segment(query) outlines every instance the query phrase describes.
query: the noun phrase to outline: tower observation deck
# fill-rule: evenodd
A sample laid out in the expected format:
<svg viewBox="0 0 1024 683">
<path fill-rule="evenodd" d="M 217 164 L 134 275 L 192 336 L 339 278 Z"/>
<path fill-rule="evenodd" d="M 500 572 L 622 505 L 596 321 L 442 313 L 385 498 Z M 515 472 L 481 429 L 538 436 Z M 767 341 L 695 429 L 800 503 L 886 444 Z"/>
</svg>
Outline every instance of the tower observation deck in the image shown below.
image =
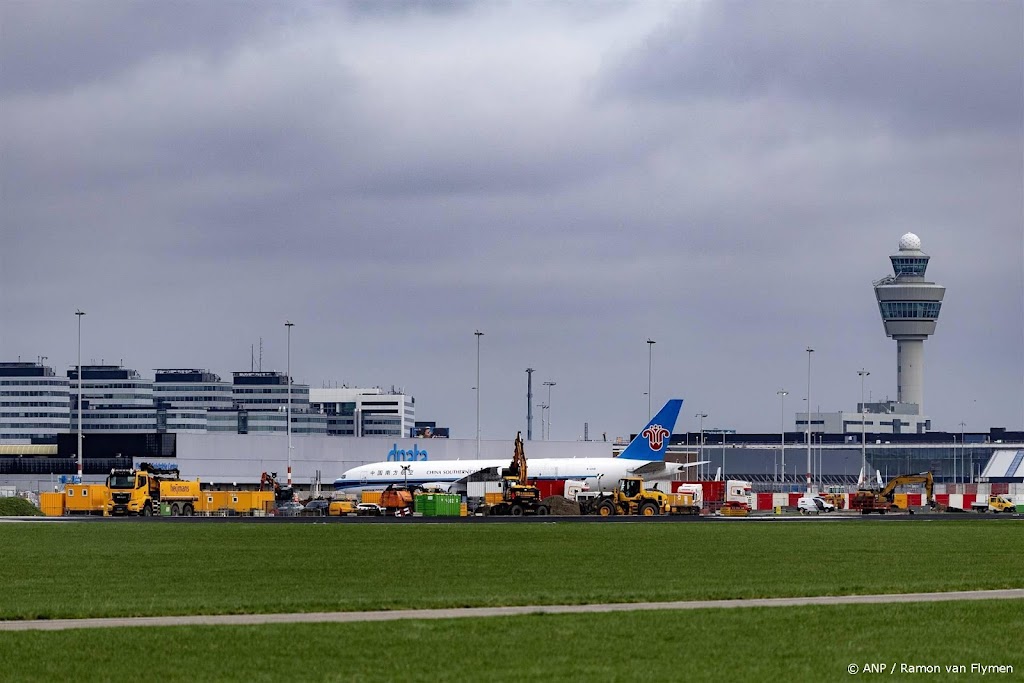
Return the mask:
<svg viewBox="0 0 1024 683">
<path fill-rule="evenodd" d="M 923 372 L 924 364 L 923 341 L 934 333 L 946 287 L 925 280 L 925 274 L 930 257 L 922 252 L 920 238 L 911 232 L 901 236 L 898 252 L 890 256 L 894 274 L 873 282 L 874 289 L 887 336 L 897 340 L 897 401 L 916 404 L 919 416 L 923 410 Z"/>
</svg>

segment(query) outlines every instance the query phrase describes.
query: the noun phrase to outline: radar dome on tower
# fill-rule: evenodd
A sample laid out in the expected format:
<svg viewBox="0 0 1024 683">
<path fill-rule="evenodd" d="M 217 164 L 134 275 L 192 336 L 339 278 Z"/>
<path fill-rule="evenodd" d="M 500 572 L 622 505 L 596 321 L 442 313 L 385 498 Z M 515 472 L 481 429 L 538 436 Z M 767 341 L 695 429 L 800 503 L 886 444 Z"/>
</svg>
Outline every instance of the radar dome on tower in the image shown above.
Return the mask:
<svg viewBox="0 0 1024 683">
<path fill-rule="evenodd" d="M 909 232 L 900 237 L 899 248 L 902 251 L 917 250 L 921 250 L 921 240 L 916 234 Z"/>
</svg>

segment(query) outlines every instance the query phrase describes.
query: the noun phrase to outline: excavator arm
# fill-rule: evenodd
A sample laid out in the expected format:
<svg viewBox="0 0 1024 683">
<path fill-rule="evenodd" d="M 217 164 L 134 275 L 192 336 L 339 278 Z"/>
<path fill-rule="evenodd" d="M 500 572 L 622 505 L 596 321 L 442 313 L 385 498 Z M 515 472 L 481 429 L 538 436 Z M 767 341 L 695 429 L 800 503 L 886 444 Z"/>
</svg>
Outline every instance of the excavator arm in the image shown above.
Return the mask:
<svg viewBox="0 0 1024 683">
<path fill-rule="evenodd" d="M 516 437 L 512 467 L 517 476 L 517 483 L 522 486 L 528 486 L 528 479 L 527 462 L 525 456 L 523 442 L 521 436 L 521 432 L 517 432 L 517 437 Z"/>
<path fill-rule="evenodd" d="M 879 497 L 891 502 L 892 501 L 895 490 L 901 486 L 912 484 L 924 484 L 927 498 L 930 504 L 934 499 L 933 492 L 934 482 L 932 472 L 924 472 L 924 473 L 913 475 L 903 475 L 895 477 L 885 486 L 879 494 Z"/>
</svg>

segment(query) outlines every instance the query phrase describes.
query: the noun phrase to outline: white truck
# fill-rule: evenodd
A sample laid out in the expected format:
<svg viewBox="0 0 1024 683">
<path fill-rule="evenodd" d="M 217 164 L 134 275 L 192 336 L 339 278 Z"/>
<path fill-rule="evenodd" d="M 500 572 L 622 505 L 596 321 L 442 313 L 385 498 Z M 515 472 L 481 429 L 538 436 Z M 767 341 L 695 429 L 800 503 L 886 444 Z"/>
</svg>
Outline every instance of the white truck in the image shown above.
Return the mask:
<svg viewBox="0 0 1024 683">
<path fill-rule="evenodd" d="M 696 515 L 700 515 L 703 505 L 703 487 L 699 484 L 687 484 L 685 483 L 680 485 L 677 491 L 669 495 L 669 500 L 670 514 Z"/>
</svg>

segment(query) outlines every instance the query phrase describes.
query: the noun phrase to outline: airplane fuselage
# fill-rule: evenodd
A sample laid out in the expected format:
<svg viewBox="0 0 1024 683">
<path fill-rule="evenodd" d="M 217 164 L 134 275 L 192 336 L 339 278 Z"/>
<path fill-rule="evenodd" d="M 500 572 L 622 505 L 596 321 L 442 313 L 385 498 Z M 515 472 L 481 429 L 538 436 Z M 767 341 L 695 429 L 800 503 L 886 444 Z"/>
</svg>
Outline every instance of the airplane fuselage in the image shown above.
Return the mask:
<svg viewBox="0 0 1024 683">
<path fill-rule="evenodd" d="M 491 460 L 423 461 L 406 463 L 394 462 L 373 463 L 352 468 L 335 481 L 335 489 L 341 491 L 382 488 L 390 484 L 449 485 L 483 469 L 508 467 L 509 459 Z M 630 475 L 635 470 L 654 461 L 632 460 L 609 457 L 605 458 L 561 458 L 529 460 L 529 479 L 534 480 L 560 480 L 571 479 L 582 480 L 593 490 L 611 490 L 620 478 Z M 670 481 L 676 468 L 669 468 L 662 473 L 644 474 L 645 481 Z"/>
</svg>

